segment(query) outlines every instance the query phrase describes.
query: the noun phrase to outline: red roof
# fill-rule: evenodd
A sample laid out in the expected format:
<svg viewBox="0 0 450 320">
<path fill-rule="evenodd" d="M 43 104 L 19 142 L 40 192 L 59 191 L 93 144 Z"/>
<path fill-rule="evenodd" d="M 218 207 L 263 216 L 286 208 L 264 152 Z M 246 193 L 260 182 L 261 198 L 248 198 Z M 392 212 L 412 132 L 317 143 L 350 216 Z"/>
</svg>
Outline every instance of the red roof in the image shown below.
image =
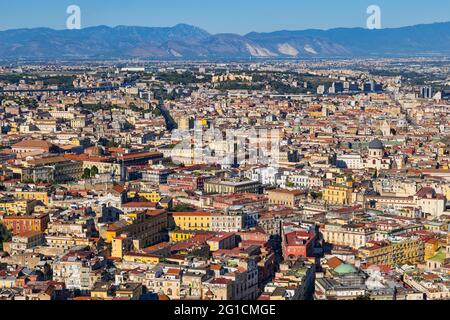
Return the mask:
<svg viewBox="0 0 450 320">
<path fill-rule="evenodd" d="M 327 265 L 331 267 L 333 269 L 335 269 L 342 264 L 344 263 L 340 260 L 340 259 L 336 257 L 333 257 L 328 260 Z"/>
<path fill-rule="evenodd" d="M 209 283 L 216 284 L 220 284 L 225 285 L 231 283 L 232 281 L 231 279 L 223 278 L 215 278 Z"/>
</svg>

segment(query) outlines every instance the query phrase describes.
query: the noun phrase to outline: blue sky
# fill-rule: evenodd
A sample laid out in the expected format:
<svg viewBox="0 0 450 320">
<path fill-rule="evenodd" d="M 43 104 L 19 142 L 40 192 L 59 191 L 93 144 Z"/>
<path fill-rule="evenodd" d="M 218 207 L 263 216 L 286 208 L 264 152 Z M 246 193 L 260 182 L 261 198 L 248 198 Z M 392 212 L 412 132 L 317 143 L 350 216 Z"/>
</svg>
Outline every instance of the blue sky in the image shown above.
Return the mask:
<svg viewBox="0 0 450 320">
<path fill-rule="evenodd" d="M 54 0 L 0 0 L 0 30 L 28 27 L 49 27 L 59 29 L 64 28 L 67 19 L 66 8 L 72 4 L 79 5 L 82 11 L 82 27 L 98 25 L 111 25 L 170 26 L 180 23 L 192 24 L 203 28 L 212 33 L 230 32 L 244 34 L 252 31 L 265 32 L 279 30 L 295 30 L 313 28 L 327 29 L 337 27 L 365 27 L 367 17 L 366 10 L 368 6 L 374 4 L 379 5 L 382 11 L 382 27 L 394 27 L 435 22 L 450 21 L 450 0 L 220 0 Z"/>
</svg>

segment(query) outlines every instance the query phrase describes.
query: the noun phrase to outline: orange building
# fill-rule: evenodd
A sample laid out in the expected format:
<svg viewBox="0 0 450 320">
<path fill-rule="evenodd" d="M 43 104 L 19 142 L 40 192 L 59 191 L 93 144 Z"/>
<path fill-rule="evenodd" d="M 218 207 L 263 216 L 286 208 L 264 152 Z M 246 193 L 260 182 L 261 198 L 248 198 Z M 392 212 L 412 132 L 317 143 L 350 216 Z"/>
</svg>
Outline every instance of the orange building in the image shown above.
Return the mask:
<svg viewBox="0 0 450 320">
<path fill-rule="evenodd" d="M 43 214 L 38 214 L 27 216 L 19 216 L 15 215 L 9 216 L 4 217 L 3 222 L 6 227 L 14 234 L 19 234 L 32 231 L 36 231 L 43 232 L 47 229 L 50 218 L 48 213 L 41 213 Z"/>
</svg>

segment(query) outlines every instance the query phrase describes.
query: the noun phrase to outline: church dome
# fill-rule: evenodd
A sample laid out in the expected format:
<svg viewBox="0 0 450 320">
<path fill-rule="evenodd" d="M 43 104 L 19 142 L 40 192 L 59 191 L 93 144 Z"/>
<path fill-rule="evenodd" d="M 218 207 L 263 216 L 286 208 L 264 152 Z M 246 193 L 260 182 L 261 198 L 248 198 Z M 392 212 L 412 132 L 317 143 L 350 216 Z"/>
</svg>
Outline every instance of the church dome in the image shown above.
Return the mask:
<svg viewBox="0 0 450 320">
<path fill-rule="evenodd" d="M 369 149 L 376 150 L 382 150 L 384 149 L 384 145 L 383 144 L 379 139 L 376 139 L 372 141 L 369 145 Z"/>
<path fill-rule="evenodd" d="M 337 273 L 343 275 L 343 274 L 347 274 L 356 273 L 357 271 L 352 265 L 346 264 L 342 264 L 333 270 Z"/>
</svg>

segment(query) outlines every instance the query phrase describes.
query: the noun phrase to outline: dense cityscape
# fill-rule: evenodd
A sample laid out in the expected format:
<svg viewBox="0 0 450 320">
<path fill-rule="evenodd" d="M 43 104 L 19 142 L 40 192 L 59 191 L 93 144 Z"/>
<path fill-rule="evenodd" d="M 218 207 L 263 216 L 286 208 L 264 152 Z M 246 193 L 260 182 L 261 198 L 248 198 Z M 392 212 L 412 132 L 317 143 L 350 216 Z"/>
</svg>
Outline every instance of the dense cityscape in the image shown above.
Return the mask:
<svg viewBox="0 0 450 320">
<path fill-rule="evenodd" d="M 450 245 L 449 241 L 450 193 L 450 60 L 442 58 L 387 58 L 383 59 L 323 59 L 226 62 L 153 61 L 10 62 L 0 65 L 0 300 L 426 300 L 450 299 Z"/>
</svg>

